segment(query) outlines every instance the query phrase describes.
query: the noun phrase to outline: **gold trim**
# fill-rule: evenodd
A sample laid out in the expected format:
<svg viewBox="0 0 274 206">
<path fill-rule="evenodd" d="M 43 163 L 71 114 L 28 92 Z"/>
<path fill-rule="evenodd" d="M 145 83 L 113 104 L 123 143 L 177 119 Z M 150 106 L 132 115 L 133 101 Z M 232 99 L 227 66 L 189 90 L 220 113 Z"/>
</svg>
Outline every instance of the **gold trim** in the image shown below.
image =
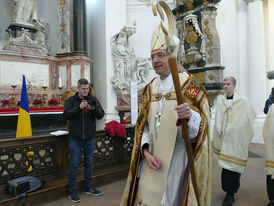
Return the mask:
<svg viewBox="0 0 274 206">
<path fill-rule="evenodd" d="M 215 153 L 218 155 L 220 155 L 220 150 L 218 149 L 213 145 L 212 146 L 213 148 Z"/>
<path fill-rule="evenodd" d="M 245 164 L 243 163 L 239 163 L 235 161 L 223 158 L 224 157 L 220 157 L 220 160 L 234 164 L 242 166 L 246 166 L 246 162 Z"/>
<path fill-rule="evenodd" d="M 176 93 L 174 92 L 169 92 L 165 95 L 165 99 L 168 100 L 176 100 Z M 152 94 L 151 101 L 152 102 L 159 101 L 161 100 L 163 95 L 160 93 L 156 93 L 158 94 Z"/>
<path fill-rule="evenodd" d="M 267 163 L 274 164 L 274 161 L 268 160 L 264 161 Z"/>
<path fill-rule="evenodd" d="M 265 167 L 272 168 L 274 168 L 274 165 L 265 164 Z"/>
<path fill-rule="evenodd" d="M 201 83 L 205 83 L 205 72 L 201 72 L 193 74 L 194 78 L 195 79 Z"/>
<path fill-rule="evenodd" d="M 223 158 L 231 159 L 231 161 L 236 161 L 241 162 L 246 164 L 247 162 L 247 160 L 245 160 L 231 156 L 221 153 L 219 149 L 215 148 L 213 144 L 214 153 L 215 152 L 218 156 L 219 154 L 220 158 L 225 159 Z"/>
<path fill-rule="evenodd" d="M 161 29 L 159 25 L 158 35 L 157 33 L 157 35 L 154 43 L 153 44 L 151 51 L 155 50 L 154 47 L 155 47 L 158 40 L 159 40 L 160 30 Z"/>
<path fill-rule="evenodd" d="M 228 158 L 233 160 L 245 163 L 247 163 L 247 160 L 245 160 L 238 158 L 223 154 L 224 153 L 220 153 L 220 157 L 221 156 L 225 158 Z"/>
</svg>

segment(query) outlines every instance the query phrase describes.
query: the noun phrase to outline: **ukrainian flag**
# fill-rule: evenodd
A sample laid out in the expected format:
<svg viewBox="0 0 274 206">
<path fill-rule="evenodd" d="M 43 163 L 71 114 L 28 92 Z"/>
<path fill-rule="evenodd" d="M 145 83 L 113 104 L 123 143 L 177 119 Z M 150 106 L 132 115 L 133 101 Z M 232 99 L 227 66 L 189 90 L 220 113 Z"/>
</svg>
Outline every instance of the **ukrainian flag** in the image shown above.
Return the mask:
<svg viewBox="0 0 274 206">
<path fill-rule="evenodd" d="M 23 81 L 21 95 L 21 99 L 19 112 L 18 119 L 16 135 L 16 138 L 21 137 L 32 136 L 32 132 L 31 125 L 29 109 L 28 100 L 27 89 L 25 80 L 25 76 L 23 74 Z"/>
</svg>

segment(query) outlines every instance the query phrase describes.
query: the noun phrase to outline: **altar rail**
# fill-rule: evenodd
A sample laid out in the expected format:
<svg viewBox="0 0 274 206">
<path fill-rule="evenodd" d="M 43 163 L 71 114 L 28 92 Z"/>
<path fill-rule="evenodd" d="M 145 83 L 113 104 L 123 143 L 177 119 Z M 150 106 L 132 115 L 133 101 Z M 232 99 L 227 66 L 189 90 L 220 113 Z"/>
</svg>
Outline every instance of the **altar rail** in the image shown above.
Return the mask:
<svg viewBox="0 0 274 206">
<path fill-rule="evenodd" d="M 32 175 L 45 182 L 44 188 L 35 192 L 29 194 L 27 200 L 28 203 L 24 202 L 25 205 L 40 203 L 44 201 L 49 201 L 64 196 L 68 173 L 69 159 L 68 143 L 69 139 L 68 135 L 60 136 L 43 135 L 27 138 L 13 138 L 0 140 L 0 205 L 7 205 L 20 204 L 20 200 L 9 195 L 4 190 L 7 185 L 7 181 L 14 178 L 28 175 Z M 93 177 L 98 179 L 94 181 L 97 185 L 104 184 L 125 177 L 127 173 L 134 140 L 134 127 L 126 127 L 126 138 L 115 137 L 111 138 L 105 130 L 96 131 L 94 158 L 94 173 Z M 42 190 L 46 190 L 49 192 L 50 186 L 56 188 L 62 186 L 60 195 L 56 197 L 56 193 L 51 197 L 43 198 Z M 84 179 L 83 174 L 82 176 L 83 170 L 84 162 L 83 157 L 79 166 L 78 184 L 83 183 Z M 29 198 L 35 196 L 36 193 L 38 198 Z M 116 179 L 112 173 L 116 173 Z M 103 174 L 107 178 L 102 178 Z M 53 183 L 59 181 L 59 183 Z"/>
</svg>

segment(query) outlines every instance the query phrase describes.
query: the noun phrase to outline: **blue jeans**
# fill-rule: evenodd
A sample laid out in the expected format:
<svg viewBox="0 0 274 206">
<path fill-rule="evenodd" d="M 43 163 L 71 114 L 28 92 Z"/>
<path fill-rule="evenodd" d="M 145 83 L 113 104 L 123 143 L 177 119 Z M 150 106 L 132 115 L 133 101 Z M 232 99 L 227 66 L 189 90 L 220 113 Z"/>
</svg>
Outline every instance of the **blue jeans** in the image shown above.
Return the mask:
<svg viewBox="0 0 274 206">
<path fill-rule="evenodd" d="M 70 138 L 69 143 L 69 147 L 71 158 L 70 165 L 68 182 L 68 186 L 69 190 L 76 190 L 76 182 L 78 170 L 78 166 L 81 159 L 82 150 L 83 148 L 84 156 L 84 160 L 85 166 L 84 164 L 85 170 L 84 169 L 85 178 L 85 187 L 89 189 L 92 185 L 92 169 L 93 163 L 92 165 L 93 158 L 93 154 L 95 146 L 95 142 L 94 138 L 92 139 L 86 140 L 76 139 Z"/>
</svg>

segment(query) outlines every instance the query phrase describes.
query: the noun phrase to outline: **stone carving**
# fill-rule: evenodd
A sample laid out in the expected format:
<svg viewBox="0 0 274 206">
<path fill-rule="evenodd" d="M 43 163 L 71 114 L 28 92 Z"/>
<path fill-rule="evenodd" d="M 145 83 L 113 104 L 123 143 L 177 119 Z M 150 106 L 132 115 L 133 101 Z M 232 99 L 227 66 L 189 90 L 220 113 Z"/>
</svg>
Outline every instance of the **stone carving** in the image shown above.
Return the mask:
<svg viewBox="0 0 274 206">
<path fill-rule="evenodd" d="M 34 45 L 34 43 L 31 37 L 31 34 L 30 34 L 28 29 L 22 28 L 20 32 L 19 32 L 17 37 L 15 38 L 14 39 L 10 34 L 9 38 L 9 44 L 14 45 L 22 46 L 26 46 L 33 47 Z M 11 33 L 11 29 L 9 28 L 8 30 L 9 34 Z"/>
<path fill-rule="evenodd" d="M 188 69 L 197 68 L 197 64 L 198 62 L 205 61 L 201 63 L 204 64 L 205 62 L 206 57 L 205 48 L 205 43 L 204 36 L 199 27 L 197 17 L 198 16 L 192 14 L 186 15 L 183 20 L 183 22 L 179 22 L 179 26 L 183 27 L 179 29 L 184 32 L 183 33 L 181 38 L 180 51 L 178 55 L 179 59 L 183 64 L 184 67 Z M 201 42 L 200 48 L 199 50 L 195 44 L 196 44 L 199 38 L 200 38 Z"/>
<path fill-rule="evenodd" d="M 38 47 L 42 49 L 46 52 L 48 51 L 47 48 L 46 41 L 48 34 L 49 28 L 49 24 L 45 22 L 44 21 L 41 17 L 40 19 L 34 20 L 34 24 L 37 29 L 37 31 L 34 35 L 34 42 L 36 45 Z"/>
<path fill-rule="evenodd" d="M 39 54 L 46 55 L 48 52 L 46 41 L 49 29 L 49 24 L 45 22 L 42 18 L 38 18 L 37 12 L 34 10 L 36 0 L 23 0 L 25 1 L 17 0 L 13 0 L 16 6 L 14 11 L 13 22 L 6 30 L 9 34 L 9 44 L 4 47 L 5 50 L 15 51 L 20 52 L 23 47 L 29 47 L 29 49 L 34 51 L 34 53 Z M 40 48 L 41 50 L 37 52 Z"/>
<path fill-rule="evenodd" d="M 129 47 L 128 38 L 135 32 L 136 26 L 127 26 L 123 27 L 119 33 L 113 36 L 111 40 L 112 52 L 112 57 L 114 65 L 115 70 L 114 75 L 111 80 L 114 89 L 117 93 L 121 94 L 129 92 L 130 84 L 131 81 L 137 82 L 138 90 L 142 88 L 146 82 L 146 79 L 148 75 L 149 69 L 152 69 L 152 67 L 149 60 L 144 58 L 139 58 L 135 56 L 134 49 Z"/>
<path fill-rule="evenodd" d="M 35 10 L 35 6 L 36 0 L 13 0 L 15 7 L 13 15 L 13 22 L 15 23 L 27 25 L 27 24 L 31 24 L 32 20 L 32 17 Z"/>
</svg>

